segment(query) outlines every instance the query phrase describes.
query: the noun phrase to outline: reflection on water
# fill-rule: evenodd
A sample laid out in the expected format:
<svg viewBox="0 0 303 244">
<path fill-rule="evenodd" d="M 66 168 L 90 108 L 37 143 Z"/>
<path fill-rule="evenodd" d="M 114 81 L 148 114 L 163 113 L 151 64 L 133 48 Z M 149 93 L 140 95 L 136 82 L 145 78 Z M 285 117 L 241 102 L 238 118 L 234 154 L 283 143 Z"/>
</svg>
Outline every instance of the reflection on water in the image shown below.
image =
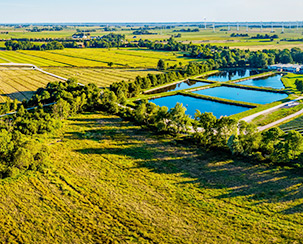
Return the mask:
<svg viewBox="0 0 303 244">
<path fill-rule="evenodd" d="M 277 89 L 283 89 L 284 87 L 284 86 L 281 80 L 281 75 L 275 75 L 271 76 L 262 78 L 252 79 L 240 82 L 238 84 L 248 85 L 252 86 L 265 87 L 269 87 Z"/>
<path fill-rule="evenodd" d="M 183 82 L 169 86 L 155 90 L 151 92 L 148 92 L 148 94 L 155 94 L 165 92 L 181 90 L 185 89 L 198 87 L 202 86 L 209 85 L 209 83 L 197 81 L 192 80 L 188 80 Z"/>
<path fill-rule="evenodd" d="M 241 79 L 239 78 L 244 78 L 254 75 L 256 75 L 264 72 L 262 71 L 247 69 L 234 69 L 232 70 L 220 71 L 220 72 L 213 75 L 207 77 L 207 80 L 211 80 L 220 82 L 224 82 L 232 80 Z"/>
</svg>

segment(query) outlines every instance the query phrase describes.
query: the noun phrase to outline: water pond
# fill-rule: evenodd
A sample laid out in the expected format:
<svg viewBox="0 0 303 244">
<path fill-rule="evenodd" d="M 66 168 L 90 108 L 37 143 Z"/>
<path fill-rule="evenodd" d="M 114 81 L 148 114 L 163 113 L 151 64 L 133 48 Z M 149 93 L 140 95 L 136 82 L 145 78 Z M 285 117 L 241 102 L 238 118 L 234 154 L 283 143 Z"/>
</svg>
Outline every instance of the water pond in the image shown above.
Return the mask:
<svg viewBox="0 0 303 244">
<path fill-rule="evenodd" d="M 161 106 L 165 106 L 169 108 L 170 109 L 174 107 L 177 103 L 182 103 L 185 108 L 186 106 L 186 114 L 190 115 L 193 119 L 195 113 L 197 109 L 202 113 L 207 112 L 212 112 L 218 119 L 222 116 L 228 116 L 239 113 L 244 111 L 249 110 L 249 108 L 241 106 L 233 105 L 206 100 L 187 96 L 179 95 L 173 95 L 175 96 L 170 96 L 158 98 L 149 101 Z"/>
<path fill-rule="evenodd" d="M 220 82 L 226 82 L 232 80 L 241 79 L 239 78 L 244 78 L 254 75 L 256 75 L 264 72 L 262 71 L 260 71 L 248 69 L 234 69 L 236 70 L 232 70 L 220 71 L 220 72 L 213 75 L 207 77 L 206 79 L 209 80 Z"/>
<path fill-rule="evenodd" d="M 169 86 L 161 88 L 158 89 L 151 92 L 148 92 L 148 94 L 154 94 L 166 92 L 173 91 L 184 90 L 184 89 L 200 87 L 201 86 L 209 85 L 209 83 L 205 82 L 196 81 L 190 80 L 188 80 L 183 82 Z"/>
<path fill-rule="evenodd" d="M 276 101 L 281 100 L 287 97 L 288 97 L 288 95 L 284 93 L 278 93 L 262 91 L 237 88 L 232 87 L 220 86 L 222 87 L 217 87 L 203 90 L 195 91 L 193 93 L 215 97 L 219 97 L 220 98 L 246 102 L 262 104 L 270 103 Z"/>
<path fill-rule="evenodd" d="M 252 79 L 240 82 L 238 84 L 248 85 L 252 86 L 265 87 L 269 87 L 277 89 L 283 89 L 284 87 L 284 86 L 281 80 L 281 75 L 274 75 L 272 76 L 261 78 Z"/>
</svg>

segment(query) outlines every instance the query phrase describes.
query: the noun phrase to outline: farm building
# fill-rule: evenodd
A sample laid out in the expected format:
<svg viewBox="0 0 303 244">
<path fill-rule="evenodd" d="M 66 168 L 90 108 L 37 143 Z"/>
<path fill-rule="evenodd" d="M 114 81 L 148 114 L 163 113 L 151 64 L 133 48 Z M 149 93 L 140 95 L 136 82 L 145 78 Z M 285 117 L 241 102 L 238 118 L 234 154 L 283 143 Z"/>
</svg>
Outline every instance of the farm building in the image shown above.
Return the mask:
<svg viewBox="0 0 303 244">
<path fill-rule="evenodd" d="M 271 65 L 267 67 L 272 70 L 283 71 L 295 73 L 302 73 L 303 71 L 303 67 L 302 65 L 294 64 L 274 64 L 276 65 Z"/>
<path fill-rule="evenodd" d="M 80 33 L 78 34 L 74 34 L 72 37 L 72 38 L 77 39 L 84 39 L 88 38 L 84 33 Z"/>
</svg>

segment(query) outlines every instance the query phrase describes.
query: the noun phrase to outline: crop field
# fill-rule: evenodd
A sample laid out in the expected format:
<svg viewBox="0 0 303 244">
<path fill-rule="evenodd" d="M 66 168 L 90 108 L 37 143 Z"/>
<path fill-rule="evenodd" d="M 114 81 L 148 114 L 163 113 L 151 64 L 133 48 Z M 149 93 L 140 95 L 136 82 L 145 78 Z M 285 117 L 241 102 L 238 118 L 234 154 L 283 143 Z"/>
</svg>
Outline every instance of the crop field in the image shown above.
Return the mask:
<svg viewBox="0 0 303 244">
<path fill-rule="evenodd" d="M 303 205 L 302 176 L 283 169 L 271 169 L 254 162 L 249 163 L 231 159 L 224 153 L 206 153 L 200 149 L 177 143 L 171 139 L 158 137 L 143 130 L 115 116 L 107 116 L 100 114 L 84 114 L 70 119 L 58 136 L 45 136 L 38 139 L 49 145 L 51 154 L 51 167 L 43 172 L 28 173 L 17 178 L 2 180 L 0 188 L 0 242 L 17 243 L 153 243 L 300 243 L 303 237 Z"/>
<path fill-rule="evenodd" d="M 8 69 L 0 68 L 0 89 L 2 97 L 7 96 L 12 99 L 16 99 L 20 101 L 25 99 L 29 99 L 37 89 L 41 87 L 45 87 L 48 83 L 59 79 L 44 74 L 38 71 L 22 69 Z"/>
<path fill-rule="evenodd" d="M 60 76 L 66 78 L 77 78 L 78 81 L 83 84 L 94 83 L 100 87 L 107 87 L 114 82 L 134 80 L 138 75 L 142 77 L 146 76 L 149 73 L 156 74 L 161 73 L 154 70 L 136 69 L 116 69 L 80 68 L 59 68 L 51 67 L 49 68 L 44 68 L 44 70 Z"/>
<path fill-rule="evenodd" d="M 42 58 L 31 55 L 24 54 L 20 52 L 14 51 L 0 51 L 0 58 L 6 60 L 6 62 L 21 63 L 26 63 L 33 64 L 37 66 L 66 66 L 65 64 Z"/>
<path fill-rule="evenodd" d="M 96 67 L 105 66 L 108 64 L 106 63 L 96 61 L 88 60 L 84 58 L 74 57 L 70 56 L 60 55 L 60 53 L 52 53 L 55 51 L 42 51 L 44 52 L 38 51 L 20 51 L 20 53 L 24 54 L 24 55 L 36 57 L 51 61 L 60 63 L 61 65 L 59 66 L 73 66 Z M 55 66 L 53 65 L 45 65 L 48 66 Z"/>
<path fill-rule="evenodd" d="M 107 49 L 68 49 L 45 52 L 21 51 L 24 53 L 33 55 L 53 60 L 75 66 L 108 66 L 108 62 L 113 62 L 113 67 L 124 67 L 147 68 L 155 68 L 160 58 L 170 65 L 179 64 L 180 61 L 184 64 L 190 62 L 196 62 L 201 60 L 197 59 L 183 57 L 183 53 L 179 52 L 175 52 L 155 51 L 144 49 L 131 49 L 127 48 L 123 49 L 118 49 L 114 48 L 109 50 Z M 77 62 L 72 62 L 73 59 Z"/>
<path fill-rule="evenodd" d="M 196 59 L 184 57 L 182 52 L 178 52 L 153 51 L 145 49 L 114 49 L 68 49 L 52 51 L 0 51 L 0 59 L 6 60 L 4 62 L 25 63 L 30 63 L 41 67 L 54 66 L 92 67 L 108 67 L 108 63 L 112 62 L 114 67 L 152 68 L 156 68 L 159 59 L 163 59 L 168 65 L 179 65 L 180 61 L 183 65 L 189 62 L 197 62 L 201 59 Z"/>
<path fill-rule="evenodd" d="M 180 61 L 184 64 L 191 62 L 197 62 L 202 60 L 184 57 L 182 52 L 177 52 L 157 51 L 149 50 L 142 48 L 143 49 L 135 48 L 126 48 L 124 49 L 113 49 L 109 50 L 105 49 L 69 49 L 53 51 L 51 52 L 56 53 L 63 55 L 74 57 L 79 57 L 85 59 L 94 60 L 105 63 L 112 62 L 117 66 L 144 67 L 156 68 L 159 59 L 163 59 L 167 63 L 170 65 L 179 64 Z"/>
</svg>

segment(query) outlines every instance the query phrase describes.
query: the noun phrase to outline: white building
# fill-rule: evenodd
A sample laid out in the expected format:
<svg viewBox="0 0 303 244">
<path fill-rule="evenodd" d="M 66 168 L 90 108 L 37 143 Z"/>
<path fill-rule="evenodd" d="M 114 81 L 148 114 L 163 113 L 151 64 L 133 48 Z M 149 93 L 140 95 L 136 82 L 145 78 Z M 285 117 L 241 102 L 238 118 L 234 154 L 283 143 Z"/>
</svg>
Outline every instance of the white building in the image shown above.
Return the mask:
<svg viewBox="0 0 303 244">
<path fill-rule="evenodd" d="M 77 39 L 84 39 L 88 38 L 84 33 L 80 33 L 78 34 L 74 34 L 72 37 L 72 38 Z"/>
<path fill-rule="evenodd" d="M 299 73 L 303 71 L 303 65 L 293 64 L 274 64 L 276 65 L 271 65 L 267 67 L 272 70 L 283 71 L 295 73 Z"/>
</svg>

